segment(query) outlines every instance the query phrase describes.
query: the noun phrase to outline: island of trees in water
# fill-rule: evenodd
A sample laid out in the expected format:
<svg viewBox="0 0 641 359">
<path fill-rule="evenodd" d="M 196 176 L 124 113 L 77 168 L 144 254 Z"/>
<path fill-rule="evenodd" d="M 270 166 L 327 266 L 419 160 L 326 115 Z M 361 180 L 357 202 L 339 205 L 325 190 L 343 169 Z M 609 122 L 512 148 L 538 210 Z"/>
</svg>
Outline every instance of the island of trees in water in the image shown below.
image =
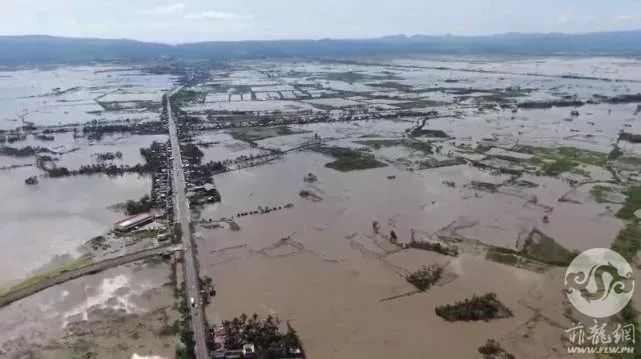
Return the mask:
<svg viewBox="0 0 641 359">
<path fill-rule="evenodd" d="M 488 321 L 492 319 L 508 318 L 513 316 L 512 311 L 499 301 L 495 293 L 488 293 L 481 296 L 474 295 L 472 298 L 468 298 L 463 301 L 459 301 L 452 305 L 448 305 L 440 306 L 435 309 L 436 314 L 447 321 Z"/>
<path fill-rule="evenodd" d="M 301 343 L 297 333 L 289 323 L 286 324 L 286 330 L 282 333 L 279 319 L 270 315 L 263 320 L 256 314 L 250 317 L 244 314 L 229 321 L 222 322 L 222 334 L 223 342 L 217 350 L 221 350 L 236 351 L 241 350 L 247 345 L 253 345 L 255 352 L 257 358 L 275 359 L 288 358 L 305 358 Z"/>
</svg>

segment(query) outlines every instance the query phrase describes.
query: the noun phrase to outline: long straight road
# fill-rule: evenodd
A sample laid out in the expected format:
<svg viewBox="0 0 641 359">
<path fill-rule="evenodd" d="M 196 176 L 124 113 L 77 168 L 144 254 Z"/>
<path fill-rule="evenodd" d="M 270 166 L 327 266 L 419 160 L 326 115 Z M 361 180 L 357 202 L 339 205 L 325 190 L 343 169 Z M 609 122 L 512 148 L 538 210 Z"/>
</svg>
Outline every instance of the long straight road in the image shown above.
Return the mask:
<svg viewBox="0 0 641 359">
<path fill-rule="evenodd" d="M 170 97 L 178 90 L 173 90 L 168 95 L 167 101 L 168 123 L 171 147 L 173 156 L 172 167 L 172 171 L 174 199 L 174 221 L 180 223 L 182 230 L 182 241 L 184 248 L 184 254 L 183 259 L 185 275 L 187 300 L 190 307 L 191 322 L 195 343 L 195 353 L 197 359 L 206 359 L 209 355 L 206 342 L 206 334 L 207 332 L 202 307 L 200 301 L 200 287 L 197 263 L 193 249 L 193 242 L 190 224 L 191 220 L 191 216 L 186 195 L 186 184 L 180 147 L 177 129 L 171 106 Z M 191 297 L 195 301 L 196 305 L 191 305 Z"/>
</svg>

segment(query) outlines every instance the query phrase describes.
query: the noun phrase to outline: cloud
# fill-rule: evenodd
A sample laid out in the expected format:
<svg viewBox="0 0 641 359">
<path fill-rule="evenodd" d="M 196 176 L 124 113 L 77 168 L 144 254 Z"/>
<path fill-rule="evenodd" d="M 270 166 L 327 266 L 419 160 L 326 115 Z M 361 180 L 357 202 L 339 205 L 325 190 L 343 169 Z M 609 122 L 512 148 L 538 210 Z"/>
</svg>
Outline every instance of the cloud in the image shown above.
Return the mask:
<svg viewBox="0 0 641 359">
<path fill-rule="evenodd" d="M 197 13 L 193 13 L 185 15 L 185 18 L 191 20 L 250 20 L 254 19 L 254 15 L 246 15 L 236 14 L 227 12 L 207 11 Z"/>
<path fill-rule="evenodd" d="M 555 22 L 559 24 L 565 24 L 571 22 L 574 18 L 574 13 L 570 11 L 561 14 L 556 17 Z"/>
<path fill-rule="evenodd" d="M 615 20 L 619 22 L 627 22 L 632 21 L 638 19 L 638 17 L 637 16 L 627 15 L 622 15 L 615 17 Z"/>
<path fill-rule="evenodd" d="M 185 7 L 186 6 L 182 3 L 173 3 L 175 4 L 160 5 L 151 10 L 146 11 L 144 12 L 148 14 L 159 15 L 168 15 L 172 14 L 181 13 L 184 11 Z"/>
<path fill-rule="evenodd" d="M 564 25 L 572 23 L 592 23 L 597 20 L 594 16 L 590 15 L 578 15 L 573 11 L 567 11 L 569 12 L 562 13 L 555 18 L 554 23 L 560 25 Z"/>
</svg>

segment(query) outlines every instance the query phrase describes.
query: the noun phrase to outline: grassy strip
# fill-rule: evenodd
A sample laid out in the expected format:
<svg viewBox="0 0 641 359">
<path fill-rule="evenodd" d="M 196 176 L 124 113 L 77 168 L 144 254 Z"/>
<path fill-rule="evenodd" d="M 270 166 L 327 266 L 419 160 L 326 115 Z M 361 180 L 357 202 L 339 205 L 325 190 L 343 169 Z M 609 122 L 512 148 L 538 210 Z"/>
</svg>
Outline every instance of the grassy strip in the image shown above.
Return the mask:
<svg viewBox="0 0 641 359">
<path fill-rule="evenodd" d="M 91 261 L 87 259 L 79 259 L 62 266 L 54 269 L 47 272 L 34 275 L 10 287 L 4 289 L 0 289 L 0 296 L 4 296 L 9 294 L 13 292 L 21 290 L 36 284 L 50 279 L 60 275 L 67 272 L 83 268 L 91 264 Z"/>
<path fill-rule="evenodd" d="M 631 262 L 641 248 L 641 228 L 638 224 L 634 223 L 629 223 L 618 235 L 614 242 L 611 244 L 611 249 L 615 251 L 625 258 L 629 262 Z"/>
<path fill-rule="evenodd" d="M 640 209 L 641 209 L 641 186 L 637 186 L 629 189 L 628 192 L 628 197 L 623 207 L 618 211 L 617 216 L 618 217 L 625 220 L 637 220 L 633 213 Z"/>
<path fill-rule="evenodd" d="M 611 246 L 611 249 L 622 255 L 630 263 L 641 247 L 641 227 L 635 222 L 628 224 L 619 234 Z M 641 337 L 641 329 L 639 319 L 639 313 L 633 308 L 632 303 L 628 303 L 620 313 L 621 325 L 634 324 L 635 336 L 637 338 Z M 637 340 L 634 346 L 635 351 L 634 354 L 622 354 L 616 358 L 641 358 L 641 341 Z M 602 355 L 597 358 L 613 358 L 614 356 Z"/>
<path fill-rule="evenodd" d="M 625 228 L 619 234 L 612 244 L 610 248 L 618 253 L 631 263 L 641 248 L 641 226 L 638 219 L 634 216 L 634 212 L 641 208 L 641 186 L 629 188 L 628 197 L 624 206 L 617 214 L 617 217 L 629 221 Z M 622 321 L 621 325 L 634 324 L 635 336 L 637 338 L 641 337 L 641 330 L 639 318 L 639 314 L 630 303 L 620 312 L 619 316 Z M 615 357 L 619 358 L 641 358 L 641 341 L 637 340 L 634 346 L 635 351 L 634 354 L 622 354 Z M 597 358 L 612 358 L 615 356 L 602 355 Z"/>
<path fill-rule="evenodd" d="M 595 185 L 590 191 L 597 203 L 606 203 L 608 194 L 613 190 L 610 187 L 601 185 Z"/>
</svg>

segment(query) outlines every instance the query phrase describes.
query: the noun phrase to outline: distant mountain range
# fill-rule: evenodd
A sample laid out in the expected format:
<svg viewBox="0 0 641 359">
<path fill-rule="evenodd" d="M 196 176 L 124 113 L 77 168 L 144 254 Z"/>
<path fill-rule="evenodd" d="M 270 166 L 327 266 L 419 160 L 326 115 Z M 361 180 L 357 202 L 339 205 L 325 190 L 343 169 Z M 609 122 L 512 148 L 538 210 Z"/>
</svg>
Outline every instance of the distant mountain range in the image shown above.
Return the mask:
<svg viewBox="0 0 641 359">
<path fill-rule="evenodd" d="M 600 55 L 633 56 L 641 55 L 641 30 L 620 32 L 602 32 L 582 34 L 563 34 L 559 33 L 537 34 L 511 33 L 488 36 L 433 36 L 419 35 L 411 36 L 397 35 L 373 39 L 249 41 L 227 42 L 204 42 L 173 45 L 128 40 L 58 37 L 37 35 L 21 36 L 0 36 L 0 65 L 14 66 L 113 60 L 145 61 L 163 58 L 208 59 L 219 59 L 279 57 L 335 57 L 412 54 L 466 54 L 489 55 L 498 54 L 521 55 Z"/>
</svg>

